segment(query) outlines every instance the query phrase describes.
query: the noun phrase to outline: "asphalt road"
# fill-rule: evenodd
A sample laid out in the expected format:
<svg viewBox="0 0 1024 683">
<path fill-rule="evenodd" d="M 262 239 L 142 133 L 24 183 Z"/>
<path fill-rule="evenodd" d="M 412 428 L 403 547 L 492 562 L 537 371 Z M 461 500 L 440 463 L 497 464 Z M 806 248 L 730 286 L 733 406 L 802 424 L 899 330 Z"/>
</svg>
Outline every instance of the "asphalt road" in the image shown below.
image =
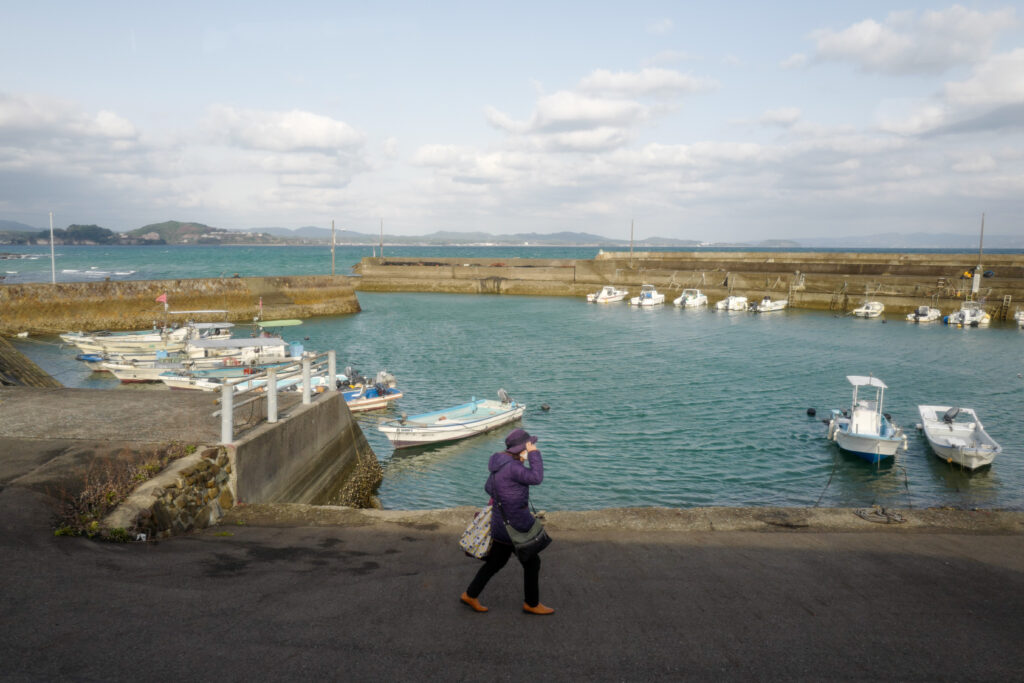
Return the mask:
<svg viewBox="0 0 1024 683">
<path fill-rule="evenodd" d="M 479 564 L 456 550 L 457 529 L 425 520 L 314 526 L 257 526 L 238 515 L 229 524 L 158 543 L 110 544 L 51 536 L 45 499 L 28 489 L 10 486 L 0 491 L 0 590 L 3 618 L 0 640 L 0 678 L 4 680 L 589 680 L 1020 680 L 1024 665 L 1024 536 L 1017 534 L 778 531 L 754 532 L 564 530 L 542 557 L 541 599 L 558 611 L 548 618 L 521 612 L 521 569 L 511 562 L 480 596 L 491 612 L 477 615 L 457 601 Z"/>
</svg>

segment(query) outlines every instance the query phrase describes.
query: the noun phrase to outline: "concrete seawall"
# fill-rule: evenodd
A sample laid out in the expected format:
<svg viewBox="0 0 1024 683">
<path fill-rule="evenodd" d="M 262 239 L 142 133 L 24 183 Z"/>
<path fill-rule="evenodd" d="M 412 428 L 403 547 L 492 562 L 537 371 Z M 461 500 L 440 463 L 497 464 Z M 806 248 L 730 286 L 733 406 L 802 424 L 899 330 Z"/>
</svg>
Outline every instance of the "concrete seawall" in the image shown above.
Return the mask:
<svg viewBox="0 0 1024 683">
<path fill-rule="evenodd" d="M 273 424 L 265 423 L 227 447 L 236 465 L 233 479 L 237 500 L 248 503 L 275 503 L 280 502 L 318 504 L 337 502 L 348 506 L 365 507 L 380 481 L 379 464 L 362 431 L 353 418 L 341 394 L 335 393 L 306 406 L 298 406 L 291 411 L 286 420 Z"/>
<path fill-rule="evenodd" d="M 685 288 L 701 288 L 712 302 L 734 293 L 757 301 L 767 294 L 775 298 L 789 298 L 792 307 L 847 312 L 868 298 L 884 302 L 888 313 L 906 313 L 923 304 L 935 305 L 947 313 L 957 308 L 972 287 L 973 279 L 962 277 L 978 264 L 978 254 L 839 253 L 827 252 L 639 252 L 633 253 L 602 253 L 594 260 L 465 258 L 364 258 L 356 268 L 361 276 L 355 284 L 359 291 L 411 291 L 566 296 L 583 296 L 609 283 L 635 291 L 648 282 L 673 299 Z M 982 271 L 993 275 L 979 280 L 978 298 L 985 298 L 986 308 L 999 320 L 1024 301 L 1024 254 L 984 255 Z"/>
<path fill-rule="evenodd" d="M 72 330 L 108 329 L 119 330 L 146 328 L 165 319 L 163 305 L 155 302 L 157 297 L 166 292 L 170 310 L 226 310 L 226 314 L 195 316 L 207 320 L 252 321 L 261 299 L 264 319 L 294 318 L 355 313 L 361 310 L 350 278 L 345 276 L 291 276 L 281 277 L 188 279 L 172 280 L 13 284 L 0 286 L 0 335 L 10 335 L 24 331 L 36 333 L 57 333 Z M 169 322 L 183 322 L 183 316 L 170 316 Z"/>
</svg>

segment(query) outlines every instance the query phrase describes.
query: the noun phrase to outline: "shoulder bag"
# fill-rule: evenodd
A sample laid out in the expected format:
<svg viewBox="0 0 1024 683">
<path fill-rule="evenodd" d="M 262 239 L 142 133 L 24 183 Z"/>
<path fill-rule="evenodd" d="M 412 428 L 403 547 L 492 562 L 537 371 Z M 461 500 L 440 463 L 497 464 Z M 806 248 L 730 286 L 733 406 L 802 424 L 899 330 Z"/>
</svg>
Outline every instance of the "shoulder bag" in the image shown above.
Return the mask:
<svg viewBox="0 0 1024 683">
<path fill-rule="evenodd" d="M 535 516 L 534 523 L 528 531 L 522 532 L 517 530 L 508 522 L 499 499 L 495 496 L 494 501 L 501 513 L 505 528 L 511 540 L 516 554 L 521 563 L 526 563 L 539 553 L 551 543 L 551 539 L 539 518 Z"/>
</svg>

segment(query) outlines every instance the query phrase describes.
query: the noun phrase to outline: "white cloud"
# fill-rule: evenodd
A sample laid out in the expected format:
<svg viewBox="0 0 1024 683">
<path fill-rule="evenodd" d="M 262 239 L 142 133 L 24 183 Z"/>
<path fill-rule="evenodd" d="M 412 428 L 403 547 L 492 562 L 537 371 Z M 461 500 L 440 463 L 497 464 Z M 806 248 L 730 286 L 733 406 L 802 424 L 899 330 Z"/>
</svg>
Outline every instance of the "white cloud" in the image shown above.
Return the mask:
<svg viewBox="0 0 1024 683">
<path fill-rule="evenodd" d="M 243 148 L 267 150 L 282 152 L 308 150 L 316 150 L 326 153 L 333 153 L 345 150 L 351 151 L 363 146 L 364 136 L 346 123 L 308 112 L 297 110 L 284 112 L 241 109 L 216 104 L 210 108 L 206 123 L 213 136 Z"/>
<path fill-rule="evenodd" d="M 649 23 L 647 27 L 647 32 L 656 35 L 664 35 L 670 33 L 674 27 L 674 23 L 672 19 L 668 18 L 664 18 L 659 20 Z"/>
<path fill-rule="evenodd" d="M 809 60 L 807 56 L 800 53 L 796 53 L 787 58 L 780 63 L 780 67 L 788 70 L 801 68 L 807 65 Z"/>
<path fill-rule="evenodd" d="M 763 113 L 759 120 L 762 125 L 766 125 L 786 127 L 791 127 L 799 121 L 801 114 L 801 109 L 794 107 L 786 107 L 767 111 Z"/>
<path fill-rule="evenodd" d="M 1008 29 L 1016 23 L 1014 9 L 1005 9 L 984 13 L 955 5 L 945 10 L 925 12 L 919 15 L 912 12 L 891 13 L 883 23 L 868 18 L 839 31 L 821 29 L 810 34 L 816 45 L 815 57 L 822 61 L 849 61 L 867 71 L 897 74 L 922 73 L 940 73 L 954 66 L 978 62 L 990 53 L 999 33 Z"/>
<path fill-rule="evenodd" d="M 21 134 L 40 134 L 48 136 L 61 136 L 115 140 L 135 140 L 140 133 L 131 122 L 111 111 L 102 110 L 94 114 L 82 111 L 70 102 L 37 95 L 0 93 L 0 135 L 16 133 Z"/>
<path fill-rule="evenodd" d="M 579 89 L 584 91 L 635 96 L 653 95 L 666 96 L 704 92 L 718 88 L 718 83 L 711 79 L 699 78 L 672 70 L 656 68 L 645 68 L 638 72 L 613 72 L 601 69 L 594 71 L 580 82 Z"/>
<path fill-rule="evenodd" d="M 961 106 L 993 105 L 1024 102 L 1024 49 L 1017 49 L 1009 53 L 994 56 L 977 67 L 971 77 L 964 81 L 948 83 L 945 89 L 945 96 L 951 104 Z"/>
</svg>

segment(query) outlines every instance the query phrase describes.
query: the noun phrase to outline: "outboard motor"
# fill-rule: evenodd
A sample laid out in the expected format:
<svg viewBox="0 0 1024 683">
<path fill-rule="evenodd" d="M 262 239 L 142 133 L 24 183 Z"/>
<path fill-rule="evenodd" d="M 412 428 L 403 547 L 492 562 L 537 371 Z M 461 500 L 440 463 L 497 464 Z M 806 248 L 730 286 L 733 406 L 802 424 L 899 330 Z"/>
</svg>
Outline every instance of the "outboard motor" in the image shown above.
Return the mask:
<svg viewBox="0 0 1024 683">
<path fill-rule="evenodd" d="M 507 392 L 503 388 L 499 388 L 497 394 L 499 399 L 501 403 L 506 404 L 510 403 L 511 399 Z"/>
<path fill-rule="evenodd" d="M 953 407 L 944 413 L 943 418 L 943 422 L 951 426 L 956 418 L 960 411 L 960 407 Z"/>
</svg>

